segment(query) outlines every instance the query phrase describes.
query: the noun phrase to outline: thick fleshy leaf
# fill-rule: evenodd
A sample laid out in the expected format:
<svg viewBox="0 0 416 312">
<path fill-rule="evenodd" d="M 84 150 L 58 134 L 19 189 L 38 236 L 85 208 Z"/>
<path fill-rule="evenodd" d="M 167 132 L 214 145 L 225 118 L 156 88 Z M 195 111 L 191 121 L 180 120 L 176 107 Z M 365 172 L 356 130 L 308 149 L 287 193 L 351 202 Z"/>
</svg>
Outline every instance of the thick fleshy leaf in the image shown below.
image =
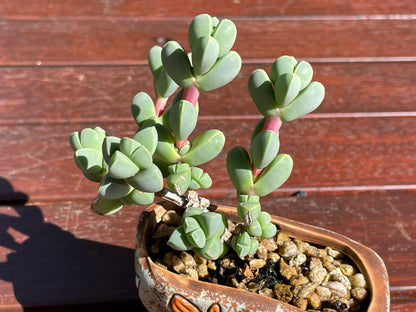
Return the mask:
<svg viewBox="0 0 416 312">
<path fill-rule="evenodd" d="M 269 238 L 273 237 L 276 234 L 277 230 L 276 226 L 272 223 L 271 222 L 271 217 L 269 213 L 262 211 L 258 219 L 258 221 L 261 226 L 262 234 L 261 232 L 261 237 L 266 239 Z M 260 235 L 255 235 L 258 236 Z"/>
<path fill-rule="evenodd" d="M 257 237 L 261 237 L 262 233 L 262 228 L 258 220 L 254 221 L 254 222 L 247 226 L 247 232 L 252 236 Z"/>
<path fill-rule="evenodd" d="M 168 41 L 164 46 L 162 50 L 162 61 L 164 68 L 168 74 L 177 84 L 183 88 L 190 87 L 193 83 L 193 77 L 190 62 L 186 53 L 182 47 L 177 42 L 173 41 Z"/>
<path fill-rule="evenodd" d="M 133 205 L 131 204 L 142 205 L 147 205 L 151 204 L 154 200 L 154 193 L 151 193 L 139 191 L 135 189 L 133 189 L 128 195 L 122 198 L 121 199 L 122 202 L 127 205 Z"/>
<path fill-rule="evenodd" d="M 183 221 L 186 217 L 190 217 L 199 215 L 203 213 L 203 210 L 197 207 L 189 207 L 187 208 L 186 208 L 183 214 L 182 219 Z"/>
<path fill-rule="evenodd" d="M 241 68 L 241 58 L 237 52 L 233 51 L 228 51 L 225 55 L 218 59 L 208 72 L 201 76 L 196 79 L 196 83 L 200 91 L 210 91 L 221 87 L 227 84 L 235 78 L 238 74 Z"/>
<path fill-rule="evenodd" d="M 97 197 L 91 204 L 91 210 L 95 213 L 101 215 L 110 215 L 115 213 L 120 210 L 123 206 L 123 204 L 119 199 L 113 200 L 106 199 L 98 196 Z"/>
<path fill-rule="evenodd" d="M 128 156 L 131 156 L 135 150 L 142 146 L 141 145 L 138 141 L 127 137 L 123 137 L 120 141 L 120 151 L 124 154 Z"/>
<path fill-rule="evenodd" d="M 289 154 L 278 154 L 274 160 L 262 171 L 254 185 L 254 190 L 257 195 L 261 197 L 266 195 L 272 192 L 282 185 L 288 178 L 290 176 L 293 165 L 293 161 Z"/>
<path fill-rule="evenodd" d="M 189 217 L 185 218 L 182 225 L 188 241 L 194 246 L 192 247 L 201 248 L 205 245 L 206 241 L 206 237 L 204 232 L 200 225 L 196 219 L 192 217 Z"/>
<path fill-rule="evenodd" d="M 153 163 L 152 155 L 149 152 L 144 146 L 140 146 L 140 147 L 136 149 L 130 157 L 130 159 L 141 169 L 139 170 L 147 169 L 151 167 Z"/>
<path fill-rule="evenodd" d="M 191 189 L 197 189 L 201 188 L 206 189 L 212 186 L 212 181 L 209 175 L 201 169 L 196 167 L 192 167 L 191 170 L 191 181 L 189 187 Z"/>
<path fill-rule="evenodd" d="M 190 101 L 183 100 L 176 102 L 172 105 L 169 116 L 169 124 L 170 128 L 178 140 L 183 140 L 187 138 L 192 132 L 195 128 L 197 121 L 198 116 L 195 108 Z"/>
<path fill-rule="evenodd" d="M 324 98 L 325 94 L 325 89 L 323 85 L 319 82 L 314 81 L 310 83 L 306 88 L 302 90 L 296 98 L 290 103 L 284 107 L 280 111 L 280 118 L 284 121 L 288 122 L 294 120 L 311 112 L 317 108 L 322 102 Z"/>
<path fill-rule="evenodd" d="M 277 106 L 275 102 L 275 96 L 273 86 L 267 74 L 263 69 L 257 69 L 253 71 L 249 78 L 248 85 L 248 89 L 251 97 L 253 101 L 262 115 L 266 117 L 270 117 L 276 115 L 277 111 Z"/>
<path fill-rule="evenodd" d="M 151 167 L 147 169 L 141 170 L 134 176 L 126 180 L 131 186 L 140 191 L 150 193 L 154 193 L 162 190 L 163 186 L 163 176 L 160 170 L 156 165 L 152 165 Z"/>
<path fill-rule="evenodd" d="M 250 146 L 250 153 L 252 161 L 255 167 L 259 169 L 263 169 L 265 167 L 275 158 L 278 152 L 279 148 L 279 138 L 277 133 L 271 130 L 265 130 L 256 135 L 253 139 Z"/>
<path fill-rule="evenodd" d="M 95 149 L 91 148 L 84 148 L 77 150 L 74 154 L 74 159 L 75 163 L 80 170 L 84 172 L 93 173 L 98 173 L 102 172 L 103 168 L 103 158 L 101 152 Z"/>
<path fill-rule="evenodd" d="M 274 93 L 275 91 L 275 98 L 276 102 L 279 107 L 283 107 L 290 103 L 299 93 L 301 89 L 301 79 L 296 74 L 290 73 L 285 73 L 287 74 L 280 75 L 277 80 L 275 86 Z"/>
<path fill-rule="evenodd" d="M 80 136 L 80 142 L 83 148 L 92 148 L 97 150 L 101 150 L 102 142 L 104 138 L 103 134 L 92 129 L 90 128 L 86 128 L 81 131 Z"/>
<path fill-rule="evenodd" d="M 74 152 L 79 149 L 83 148 L 82 144 L 80 140 L 80 133 L 78 132 L 74 132 L 70 134 L 69 139 L 70 145 L 72 149 Z"/>
<path fill-rule="evenodd" d="M 214 212 L 204 212 L 196 217 L 197 220 L 204 232 L 207 239 L 209 239 L 222 229 L 222 233 L 223 232 L 225 228 L 223 223 L 222 222 L 223 217 L 220 213 Z"/>
<path fill-rule="evenodd" d="M 109 163 L 109 174 L 112 178 L 117 179 L 125 179 L 133 176 L 140 170 L 137 166 L 130 158 L 119 151 L 115 151 L 115 152 L 112 156 Z"/>
<path fill-rule="evenodd" d="M 232 246 L 235 251 L 240 258 L 243 258 L 248 255 L 253 253 L 257 250 L 258 246 L 258 241 L 254 239 L 251 239 L 248 233 L 244 232 L 238 236 L 234 236 L 232 240 Z"/>
<path fill-rule="evenodd" d="M 237 29 L 235 25 L 231 20 L 227 19 L 224 19 L 220 21 L 220 23 L 216 26 L 215 27 L 212 36 L 218 41 L 220 49 L 219 52 L 219 57 L 221 57 L 227 53 L 229 51 L 230 51 L 235 42 L 237 34 Z"/>
<path fill-rule="evenodd" d="M 152 98 L 148 94 L 144 92 L 140 92 L 134 96 L 131 106 L 131 112 L 133 117 L 138 125 L 142 125 L 146 121 L 151 120 L 155 120 L 156 116 L 154 104 Z"/>
<path fill-rule="evenodd" d="M 228 174 L 233 184 L 239 193 L 244 194 L 250 194 L 254 186 L 253 182 L 253 178 L 250 159 L 248 152 L 244 148 L 240 146 L 234 146 L 229 152 L 227 156 L 226 163 Z"/>
<path fill-rule="evenodd" d="M 115 151 L 119 150 L 120 142 L 120 138 L 112 136 L 107 136 L 104 140 L 102 146 L 102 152 L 104 159 L 107 162 L 105 163 L 109 163 L 110 161 L 111 156 L 113 155 Z"/>
<path fill-rule="evenodd" d="M 172 95 L 178 88 L 179 87 L 175 82 L 168 74 L 164 68 L 162 68 L 156 79 L 155 84 L 156 93 L 157 93 L 159 97 L 167 98 L 168 97 Z"/>
<path fill-rule="evenodd" d="M 294 74 L 295 74 L 300 77 L 301 81 L 301 90 L 305 88 L 311 81 L 313 76 L 313 69 L 311 65 L 307 62 L 305 61 L 301 61 L 295 66 L 294 70 Z"/>
<path fill-rule="evenodd" d="M 180 164 L 178 164 L 170 165 L 168 168 L 170 172 L 169 176 L 167 178 L 167 183 L 170 189 L 180 195 L 184 194 L 187 190 L 189 186 L 191 179 L 191 169 L 188 164 L 184 163 Z"/>
<path fill-rule="evenodd" d="M 192 20 L 188 29 L 188 38 L 189 46 L 192 47 L 197 39 L 204 36 L 210 36 L 212 32 L 213 29 L 212 20 L 211 16 L 207 14 L 201 14 L 199 15 L 198 15 Z"/>
<path fill-rule="evenodd" d="M 192 65 L 194 70 L 194 74 L 198 76 L 204 74 L 214 65 L 216 61 L 219 56 L 220 47 L 216 39 L 210 36 L 204 36 L 197 39 L 194 43 L 192 47 Z"/>
<path fill-rule="evenodd" d="M 188 153 L 187 153 L 181 157 L 182 161 L 187 163 L 191 166 L 197 166 L 205 163 L 211 160 L 217 156 L 221 151 L 223 147 L 225 142 L 225 138 L 222 132 L 215 129 L 211 129 L 199 134 L 196 138 L 191 141 L 191 147 Z"/>
<path fill-rule="evenodd" d="M 182 225 L 176 228 L 171 235 L 167 243 L 167 245 L 176 250 L 184 251 L 187 250 L 191 249 L 193 247 L 191 243 L 188 240 L 185 233 Z"/>
<path fill-rule="evenodd" d="M 261 206 L 259 201 L 259 197 L 255 195 L 240 195 L 239 198 L 239 202 L 237 206 L 237 212 L 239 217 L 243 222 L 247 223 L 256 221 L 260 214 L 261 210 Z"/>
<path fill-rule="evenodd" d="M 285 55 L 286 56 L 282 56 L 275 60 L 276 61 L 272 64 L 271 71 L 271 76 L 273 84 L 276 84 L 278 77 L 286 73 L 293 73 L 295 67 L 297 63 L 297 61 L 293 56 L 289 56 Z"/>
<path fill-rule="evenodd" d="M 210 260 L 216 260 L 221 257 L 225 255 L 228 251 L 229 249 L 227 244 L 223 242 L 222 241 L 221 239 L 217 234 L 210 239 L 207 240 L 204 247 L 202 248 L 196 248 L 195 251 L 197 254 L 203 258 Z"/>
<path fill-rule="evenodd" d="M 103 178 L 98 189 L 98 195 L 103 198 L 111 200 L 119 199 L 127 195 L 132 191 L 132 187 L 124 181 L 112 178 L 111 176 L 107 174 Z"/>
<path fill-rule="evenodd" d="M 154 46 L 149 50 L 148 57 L 148 64 L 153 76 L 158 75 L 163 67 L 161 56 L 162 47 L 158 46 Z"/>
<path fill-rule="evenodd" d="M 157 146 L 158 138 L 158 134 L 155 126 L 151 126 L 149 127 L 143 128 L 137 131 L 136 133 L 133 137 L 134 140 L 138 142 L 142 145 L 148 150 L 152 156 L 155 151 Z"/>
<path fill-rule="evenodd" d="M 175 163 L 179 160 L 180 156 L 175 146 L 175 139 L 169 131 L 163 126 L 156 124 L 156 128 L 158 132 L 158 141 L 156 150 L 154 154 L 156 158 L 165 163 L 170 164 Z"/>
</svg>

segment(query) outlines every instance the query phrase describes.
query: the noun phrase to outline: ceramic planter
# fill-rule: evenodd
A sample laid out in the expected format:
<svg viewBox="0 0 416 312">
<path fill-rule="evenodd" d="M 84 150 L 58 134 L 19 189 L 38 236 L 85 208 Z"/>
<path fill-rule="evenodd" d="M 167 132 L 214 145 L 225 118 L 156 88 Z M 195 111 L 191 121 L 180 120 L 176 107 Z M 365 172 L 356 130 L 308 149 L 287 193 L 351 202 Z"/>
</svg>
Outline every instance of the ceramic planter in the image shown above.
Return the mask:
<svg viewBox="0 0 416 312">
<path fill-rule="evenodd" d="M 293 306 L 270 298 L 246 291 L 210 283 L 192 280 L 166 270 L 154 264 L 148 255 L 146 243 L 151 241 L 151 236 L 154 228 L 164 211 L 162 205 L 170 205 L 167 203 L 150 205 L 141 215 L 138 224 L 135 255 L 135 268 L 137 276 L 136 280 L 140 298 L 144 306 L 150 311 L 207 311 L 211 312 L 218 311 L 261 311 L 298 312 L 303 311 Z M 389 311 L 389 303 L 390 299 L 387 272 L 383 262 L 375 252 L 359 243 L 328 230 L 278 217 L 272 217 L 273 222 L 278 224 L 283 232 L 292 237 L 312 243 L 331 247 L 349 256 L 365 276 L 369 285 L 370 301 L 367 312 L 384 312 Z M 232 220 L 238 220 L 236 209 L 219 205 L 217 211 L 222 211 Z"/>
</svg>

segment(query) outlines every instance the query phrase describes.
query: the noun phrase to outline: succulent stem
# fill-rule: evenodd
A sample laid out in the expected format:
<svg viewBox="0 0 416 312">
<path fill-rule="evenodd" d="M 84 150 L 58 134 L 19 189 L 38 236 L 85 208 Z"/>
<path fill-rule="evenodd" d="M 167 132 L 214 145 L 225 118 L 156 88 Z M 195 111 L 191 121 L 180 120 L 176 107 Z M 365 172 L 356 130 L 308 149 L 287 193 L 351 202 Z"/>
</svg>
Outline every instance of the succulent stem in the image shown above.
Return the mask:
<svg viewBox="0 0 416 312">
<path fill-rule="evenodd" d="M 156 116 L 159 117 L 161 116 L 165 109 L 167 102 L 168 98 L 158 97 L 155 104 L 155 108 Z"/>
<path fill-rule="evenodd" d="M 186 100 L 190 102 L 195 106 L 197 104 L 200 93 L 196 86 L 194 85 L 184 89 L 183 93 L 182 100 Z"/>
</svg>

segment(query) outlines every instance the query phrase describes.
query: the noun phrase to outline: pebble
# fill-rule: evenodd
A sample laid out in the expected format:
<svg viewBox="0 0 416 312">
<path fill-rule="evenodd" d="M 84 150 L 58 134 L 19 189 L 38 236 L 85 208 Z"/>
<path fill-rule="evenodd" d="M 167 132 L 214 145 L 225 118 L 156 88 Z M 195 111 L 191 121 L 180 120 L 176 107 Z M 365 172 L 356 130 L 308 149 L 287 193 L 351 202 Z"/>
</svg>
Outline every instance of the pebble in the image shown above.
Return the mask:
<svg viewBox="0 0 416 312">
<path fill-rule="evenodd" d="M 305 276 L 301 275 L 295 275 L 297 276 L 292 276 L 289 282 L 291 284 L 289 285 L 296 286 L 303 285 L 309 283 L 309 279 Z"/>
<path fill-rule="evenodd" d="M 186 252 L 181 252 L 180 255 L 180 257 L 185 266 L 190 267 L 194 267 L 196 266 L 196 262 L 193 256 L 190 254 Z"/>
<path fill-rule="evenodd" d="M 291 290 L 291 286 L 290 285 L 282 284 L 278 284 L 274 285 L 274 292 L 276 299 L 287 303 L 291 301 L 293 297 L 293 294 Z"/>
<path fill-rule="evenodd" d="M 249 261 L 249 266 L 251 270 L 256 270 L 260 269 L 266 265 L 266 261 L 263 259 L 253 259 Z"/>
<path fill-rule="evenodd" d="M 313 283 L 307 283 L 309 284 L 298 285 L 300 286 L 295 286 L 292 291 L 294 296 L 300 298 L 306 298 L 310 297 L 315 290 L 316 289 L 316 285 Z"/>
<path fill-rule="evenodd" d="M 303 310 L 306 310 L 308 304 L 308 300 L 304 298 L 296 298 L 292 300 L 293 305 L 294 305 L 299 308 Z"/>
<path fill-rule="evenodd" d="M 351 285 L 352 288 L 365 288 L 366 286 L 366 282 L 363 274 L 361 273 L 357 273 L 353 275 L 349 277 L 349 278 Z"/>
<path fill-rule="evenodd" d="M 307 276 L 310 280 L 310 281 L 315 283 L 319 285 L 324 281 L 328 273 L 326 269 L 322 267 L 314 267 L 314 268 L 310 270 L 307 274 Z"/>
<path fill-rule="evenodd" d="M 330 281 L 332 282 L 327 282 L 322 284 L 322 286 L 324 286 L 328 288 L 331 292 L 331 293 L 336 295 L 340 297 L 343 297 L 347 295 L 347 290 L 345 286 L 341 283 L 337 281 Z"/>
<path fill-rule="evenodd" d="M 298 254 L 298 249 L 296 245 L 291 241 L 284 241 L 280 247 L 279 245 L 279 253 L 281 257 L 288 258 L 295 256 Z"/>
<path fill-rule="evenodd" d="M 280 259 L 280 274 L 289 281 L 291 277 L 297 275 L 297 271 L 295 267 L 289 265 L 283 260 L 285 259 Z"/>
<path fill-rule="evenodd" d="M 355 288 L 351 290 L 351 294 L 353 298 L 354 298 L 359 302 L 363 302 L 367 297 L 368 293 L 366 289 L 364 288 Z"/>
<path fill-rule="evenodd" d="M 328 301 L 331 297 L 331 290 L 329 288 L 322 286 L 317 286 L 316 291 L 321 301 Z"/>
<path fill-rule="evenodd" d="M 307 259 L 305 254 L 302 253 L 295 256 L 295 257 L 289 260 L 289 265 L 296 267 L 299 267 L 306 262 Z"/>
<path fill-rule="evenodd" d="M 275 294 L 273 290 L 269 288 L 263 288 L 258 291 L 258 293 L 264 296 L 271 298 L 275 298 Z"/>
<path fill-rule="evenodd" d="M 320 298 L 316 292 L 314 292 L 307 298 L 309 306 L 314 309 L 320 309 L 322 305 L 321 299 Z"/>
<path fill-rule="evenodd" d="M 180 258 L 175 255 L 173 255 L 172 258 L 172 266 L 174 270 L 178 273 L 185 273 L 186 268 L 185 265 Z"/>
</svg>

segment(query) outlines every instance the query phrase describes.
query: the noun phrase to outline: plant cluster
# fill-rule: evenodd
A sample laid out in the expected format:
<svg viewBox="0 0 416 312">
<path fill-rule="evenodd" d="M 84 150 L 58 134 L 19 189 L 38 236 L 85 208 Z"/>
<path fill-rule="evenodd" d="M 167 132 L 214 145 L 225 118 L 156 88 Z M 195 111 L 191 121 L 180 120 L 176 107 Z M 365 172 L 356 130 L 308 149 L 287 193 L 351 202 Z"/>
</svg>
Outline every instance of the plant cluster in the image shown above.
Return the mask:
<svg viewBox="0 0 416 312">
<path fill-rule="evenodd" d="M 227 84 L 235 78 L 241 69 L 241 59 L 237 52 L 231 50 L 236 39 L 237 30 L 233 22 L 227 19 L 220 20 L 205 13 L 193 18 L 188 30 L 188 40 L 191 50 L 188 54 L 179 43 L 170 40 L 163 47 L 155 46 L 149 51 L 148 62 L 153 78 L 156 101 L 143 91 L 134 96 L 131 106 L 131 113 L 139 128 L 132 138 L 110 136 L 100 127 L 83 129 L 70 135 L 70 143 L 73 150 L 75 162 L 86 178 L 99 183 L 98 195 L 91 205 L 93 212 L 104 215 L 111 214 L 130 204 L 146 205 L 153 202 L 155 196 L 165 198 L 168 193 L 165 185 L 180 198 L 190 190 L 210 187 L 212 183 L 211 176 L 198 167 L 219 155 L 226 139 L 220 130 L 210 129 L 189 140 L 197 124 L 199 105 L 198 101 L 200 93 L 214 90 Z M 293 161 L 288 154 L 279 154 L 279 130 L 283 122 L 294 120 L 314 110 L 324 99 L 324 87 L 318 82 L 312 82 L 312 67 L 305 61 L 298 62 L 294 57 L 282 56 L 273 63 L 269 76 L 264 70 L 257 69 L 251 74 L 248 84 L 249 93 L 263 117 L 253 131 L 249 151 L 240 146 L 233 147 L 228 153 L 226 163 L 228 173 L 237 191 L 238 202 L 237 211 L 242 223 L 235 232 L 229 233 L 227 220 L 222 214 L 189 204 L 185 199 L 183 206 L 182 224 L 174 230 L 167 244 L 177 250 L 193 250 L 206 259 L 216 259 L 227 253 L 230 245 L 241 258 L 255 252 L 258 246 L 256 237 L 269 238 L 276 234 L 276 229 L 269 214 L 261 210 L 260 198 L 272 192 L 285 182 L 291 173 Z"/>
</svg>

